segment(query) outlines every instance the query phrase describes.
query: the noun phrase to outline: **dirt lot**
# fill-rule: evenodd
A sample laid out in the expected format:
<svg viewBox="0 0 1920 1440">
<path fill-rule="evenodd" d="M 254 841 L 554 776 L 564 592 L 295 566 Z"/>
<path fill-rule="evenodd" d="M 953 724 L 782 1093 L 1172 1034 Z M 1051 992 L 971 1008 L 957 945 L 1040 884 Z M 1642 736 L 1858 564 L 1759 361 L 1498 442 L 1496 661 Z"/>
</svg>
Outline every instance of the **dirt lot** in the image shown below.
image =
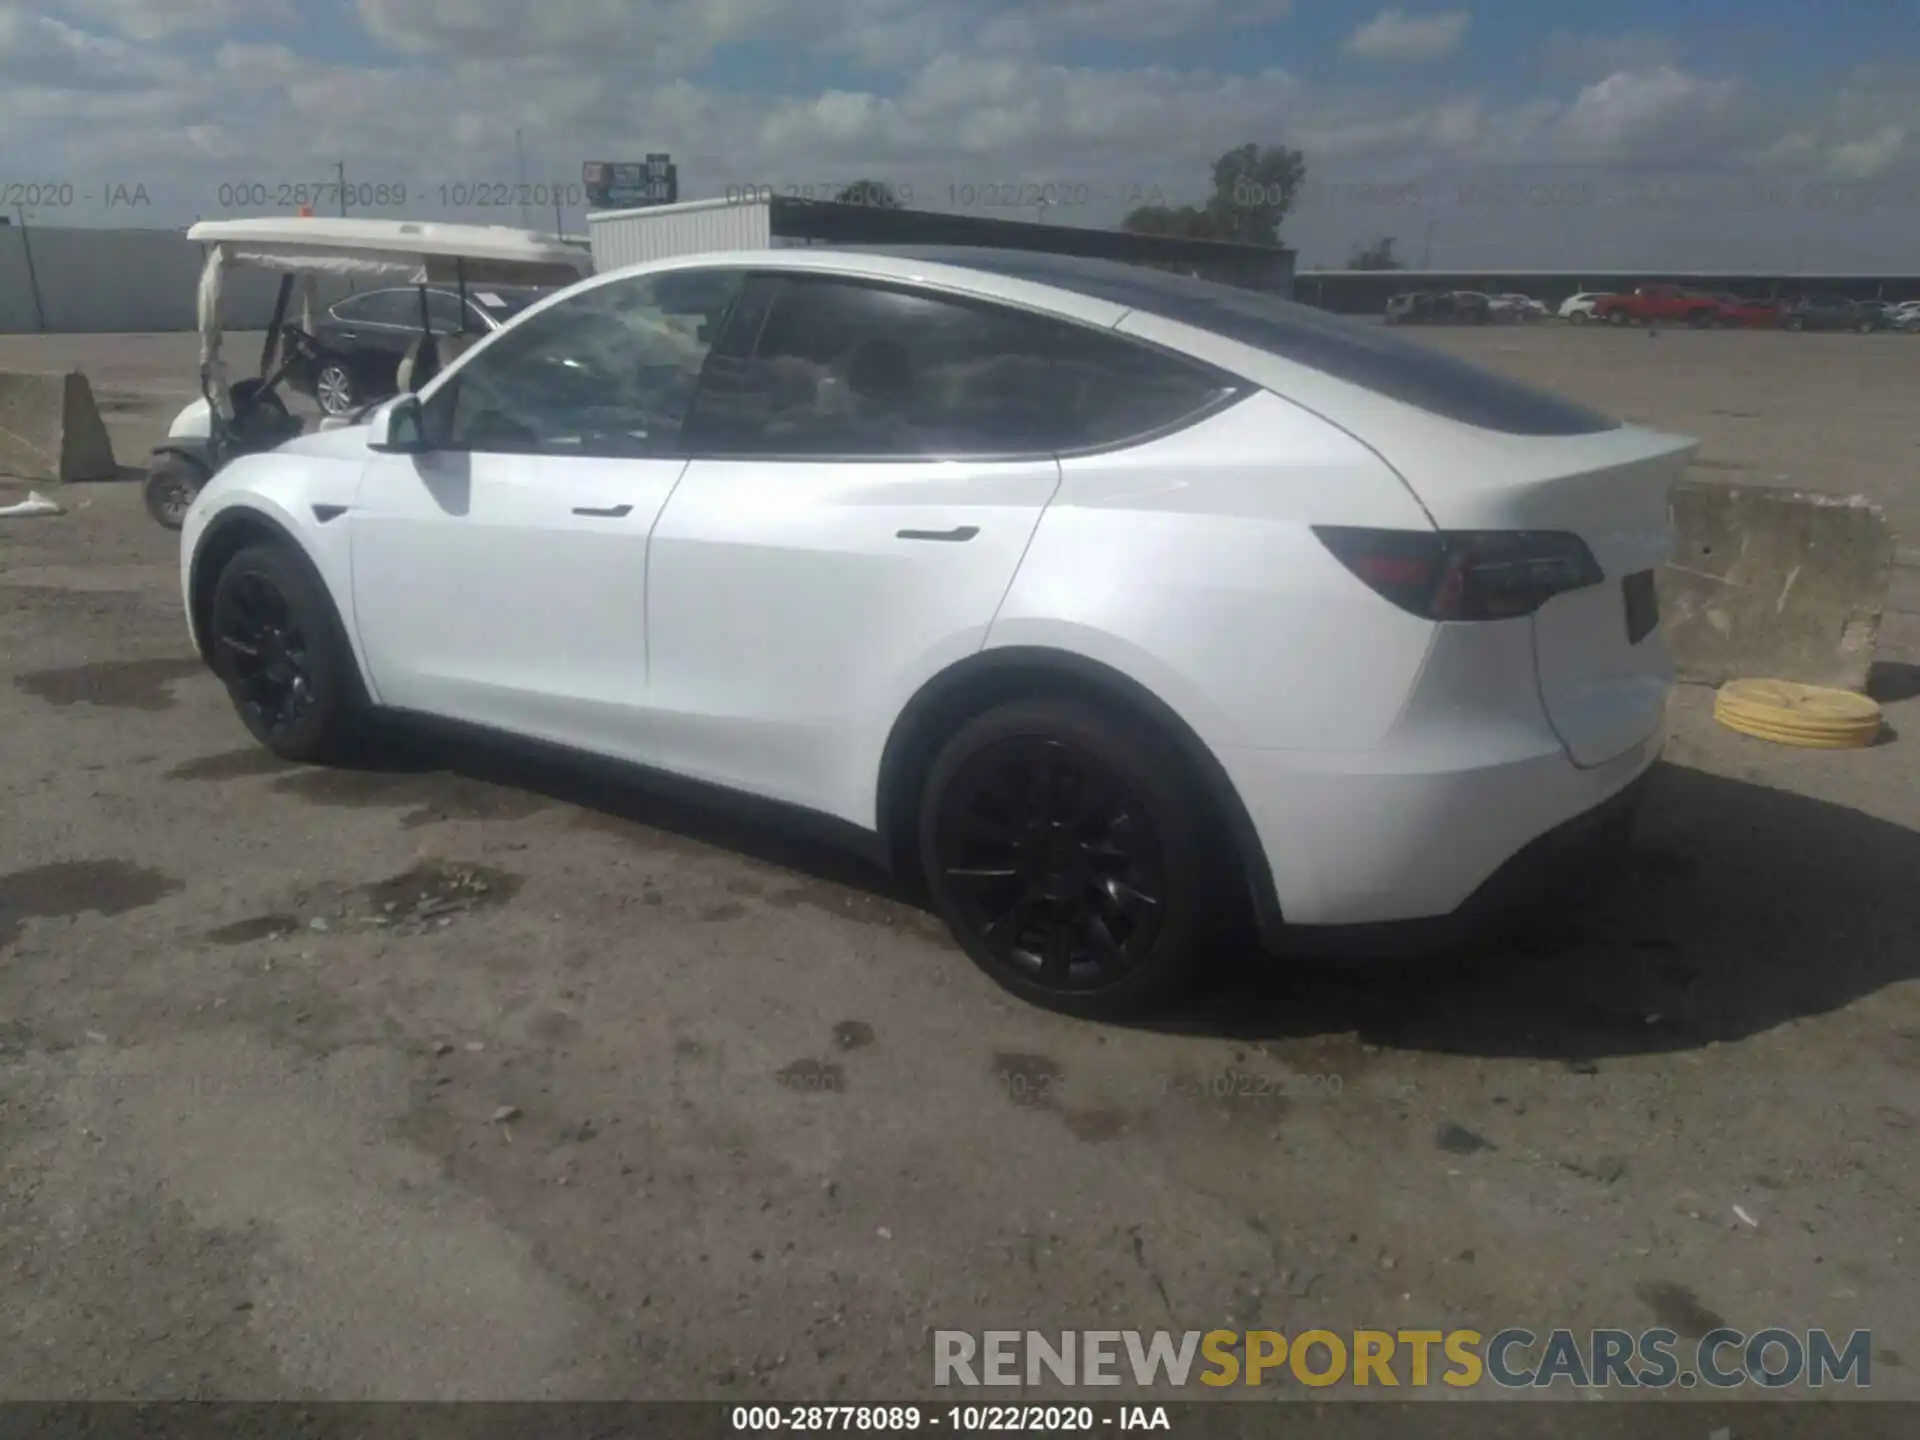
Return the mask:
<svg viewBox="0 0 1920 1440">
<path fill-rule="evenodd" d="M 1843 755 L 1778 750 L 1715 729 L 1702 693 L 1682 693 L 1627 889 L 1556 935 L 1490 944 L 1447 964 L 1305 968 L 1234 955 L 1187 1013 L 1152 1029 L 1072 1023 L 1004 1000 L 921 914 L 832 852 L 486 753 L 425 754 L 381 772 L 293 770 L 257 751 L 186 647 L 171 538 L 145 519 L 133 484 L 68 487 L 66 516 L 0 523 L 0 1261 L 0 1393 L 7 1397 L 911 1397 L 931 1394 L 931 1328 L 1479 1327 L 1872 1328 L 1876 1396 L 1920 1398 L 1920 1287 L 1915 1284 L 1920 1045 L 1920 615 L 1890 617 L 1878 676 L 1900 739 Z M 1557 328 L 1425 336 L 1635 418 L 1705 436 L 1708 472 L 1871 493 L 1920 535 L 1914 337 L 1574 334 Z M 92 374 L 123 460 L 137 460 L 190 389 L 191 337 L 0 338 L 0 369 L 79 363 Z M 1232 1070 L 1266 1083 L 1205 1084 Z"/>
</svg>

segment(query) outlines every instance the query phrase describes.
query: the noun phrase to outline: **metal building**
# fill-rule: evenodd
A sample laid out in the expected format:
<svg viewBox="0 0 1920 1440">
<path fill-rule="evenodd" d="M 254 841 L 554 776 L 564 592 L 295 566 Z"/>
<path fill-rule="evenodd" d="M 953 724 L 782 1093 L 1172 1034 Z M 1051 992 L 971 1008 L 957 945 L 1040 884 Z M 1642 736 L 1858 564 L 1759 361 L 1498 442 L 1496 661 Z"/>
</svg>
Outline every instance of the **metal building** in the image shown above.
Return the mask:
<svg viewBox="0 0 1920 1440">
<path fill-rule="evenodd" d="M 669 256 L 737 249 L 760 249 L 802 244 L 979 246 L 1085 256 L 1171 269 L 1226 283 L 1290 296 L 1296 253 L 1285 248 L 1223 243 L 897 208 L 811 201 L 777 196 L 704 200 L 626 210 L 594 211 L 588 215 L 591 246 L 596 268 L 602 271 Z"/>
</svg>

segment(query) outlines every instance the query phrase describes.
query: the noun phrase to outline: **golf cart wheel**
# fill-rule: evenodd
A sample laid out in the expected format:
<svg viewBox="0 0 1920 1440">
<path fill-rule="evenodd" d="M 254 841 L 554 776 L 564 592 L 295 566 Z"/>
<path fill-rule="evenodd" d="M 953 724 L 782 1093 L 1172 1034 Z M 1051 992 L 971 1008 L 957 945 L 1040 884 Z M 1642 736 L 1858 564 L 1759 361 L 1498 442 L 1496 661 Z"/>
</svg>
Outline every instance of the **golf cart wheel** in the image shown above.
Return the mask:
<svg viewBox="0 0 1920 1440">
<path fill-rule="evenodd" d="M 151 517 L 165 529 L 180 531 L 192 502 L 210 477 L 207 470 L 189 457 L 170 453 L 152 466 L 144 486 L 144 502 Z"/>
<path fill-rule="evenodd" d="M 307 563 L 281 543 L 249 546 L 232 557 L 220 572 L 207 613 L 207 643 L 214 671 L 225 685 L 243 723 L 261 744 L 288 761 L 313 762 L 341 758 L 355 749 L 361 733 L 359 695 L 353 671 L 354 661 L 323 585 Z"/>
<path fill-rule="evenodd" d="M 314 386 L 315 399 L 320 409 L 330 417 L 348 416 L 362 403 L 351 372 L 343 361 L 329 358 L 323 362 L 315 373 Z"/>
<path fill-rule="evenodd" d="M 923 789 L 918 825 L 920 858 L 933 904 L 969 957 L 999 985 L 1031 1003 L 1082 1017 L 1119 1017 L 1157 1010 L 1192 978 L 1209 903 L 1208 827 L 1181 759 L 1152 728 L 1107 709 L 1070 701 L 1012 702 L 979 715 L 952 735 L 934 760 Z"/>
</svg>

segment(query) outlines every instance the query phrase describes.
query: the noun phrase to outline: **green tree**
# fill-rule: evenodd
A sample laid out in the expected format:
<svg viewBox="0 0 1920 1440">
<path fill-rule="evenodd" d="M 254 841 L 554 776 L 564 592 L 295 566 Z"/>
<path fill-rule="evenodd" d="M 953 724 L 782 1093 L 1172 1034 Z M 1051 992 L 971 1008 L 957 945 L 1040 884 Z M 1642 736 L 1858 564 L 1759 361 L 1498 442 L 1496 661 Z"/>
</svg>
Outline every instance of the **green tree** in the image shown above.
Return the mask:
<svg viewBox="0 0 1920 1440">
<path fill-rule="evenodd" d="M 1383 236 L 1369 245 L 1354 244 L 1346 268 L 1351 271 L 1391 271 L 1405 269 L 1405 264 L 1394 255 L 1397 237 Z"/>
<path fill-rule="evenodd" d="M 1305 158 L 1299 150 L 1249 143 L 1221 155 L 1212 166 L 1212 191 L 1202 206 L 1139 205 L 1122 219 L 1122 229 L 1137 233 L 1278 246 L 1280 224 L 1294 205 L 1307 172 Z"/>
<path fill-rule="evenodd" d="M 891 186 L 884 182 L 868 179 L 861 179 L 841 189 L 834 197 L 836 203 L 895 209 L 904 208 L 903 204 Z"/>
</svg>

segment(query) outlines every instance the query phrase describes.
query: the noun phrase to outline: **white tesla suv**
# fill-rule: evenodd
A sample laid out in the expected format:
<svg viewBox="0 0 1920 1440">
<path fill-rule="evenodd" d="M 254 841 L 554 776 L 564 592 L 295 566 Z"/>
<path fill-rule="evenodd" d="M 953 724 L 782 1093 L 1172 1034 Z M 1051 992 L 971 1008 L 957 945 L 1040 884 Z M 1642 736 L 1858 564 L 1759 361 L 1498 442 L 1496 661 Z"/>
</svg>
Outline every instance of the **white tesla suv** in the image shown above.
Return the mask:
<svg viewBox="0 0 1920 1440">
<path fill-rule="evenodd" d="M 1259 294 L 1118 264 L 1003 250 L 802 250 L 682 257 L 593 277 L 527 310 L 413 395 L 344 427 L 233 462 L 198 495 L 183 528 L 183 591 L 195 641 L 259 741 L 291 759 L 340 757 L 377 713 L 429 718 L 603 757 L 808 811 L 884 862 L 920 875 L 963 948 L 996 980 L 1031 1000 L 1086 1014 L 1156 1006 L 1184 980 L 1222 907 L 1248 899 L 1265 935 L 1468 913 L 1536 860 L 1627 810 L 1661 744 L 1669 680 L 1652 577 L 1670 545 L 1668 495 L 1696 443 L 1617 422 L 1369 327 Z"/>
</svg>

